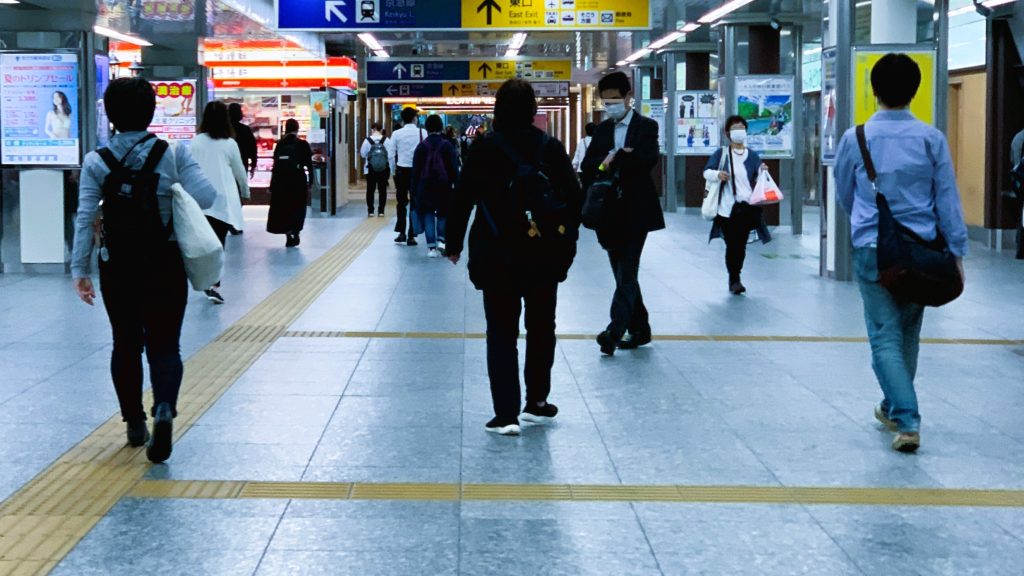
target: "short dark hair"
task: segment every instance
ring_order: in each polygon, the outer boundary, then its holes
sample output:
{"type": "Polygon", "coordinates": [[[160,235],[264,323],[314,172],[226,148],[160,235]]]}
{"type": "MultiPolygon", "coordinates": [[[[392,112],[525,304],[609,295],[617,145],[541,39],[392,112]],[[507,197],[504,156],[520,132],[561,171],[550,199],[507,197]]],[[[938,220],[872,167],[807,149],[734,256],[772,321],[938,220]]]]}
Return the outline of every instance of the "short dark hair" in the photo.
{"type": "Polygon", "coordinates": [[[415,108],[407,107],[402,110],[401,114],[401,118],[404,125],[410,124],[414,124],[419,113],[415,108]]]}
{"type": "Polygon", "coordinates": [[[439,133],[443,131],[444,127],[443,123],[439,115],[433,114],[427,117],[425,124],[425,127],[428,133],[439,133]]]}
{"type": "Polygon", "coordinates": [[[375,122],[371,124],[371,131],[381,131],[382,127],[380,123],[379,122],[375,122]]]}
{"type": "Polygon", "coordinates": [[[584,126],[584,131],[586,136],[593,137],[596,132],[597,124],[593,122],[589,122],[584,126]]]}
{"type": "Polygon", "coordinates": [[[613,89],[618,91],[620,95],[624,98],[628,93],[632,91],[632,86],[628,76],[624,72],[618,71],[602,77],[598,83],[598,93],[613,89]]]}
{"type": "Polygon", "coordinates": [[[204,133],[214,139],[226,139],[235,137],[234,130],[231,124],[228,112],[228,108],[221,100],[215,100],[208,103],[205,107],[199,129],[199,133],[204,133]]]}
{"type": "Polygon", "coordinates": [[[237,103],[232,103],[228,105],[229,117],[233,123],[240,123],[243,117],[243,110],[241,104],[237,103]]]}
{"type": "Polygon", "coordinates": [[[907,106],[914,98],[920,86],[922,78],[921,71],[917,63],[907,55],[902,53],[888,53],[876,63],[871,72],[871,82],[874,93],[885,106],[891,108],[902,108],[907,106]]]}
{"type": "Polygon", "coordinates": [[[151,84],[143,78],[122,78],[111,81],[104,94],[104,104],[108,118],[118,132],[126,132],[143,131],[147,129],[153,120],[156,104],[155,92],[151,84]]]}
{"type": "Polygon", "coordinates": [[[734,125],[739,124],[743,125],[744,129],[748,129],[749,127],[747,120],[743,117],[738,115],[732,115],[727,118],[724,127],[725,131],[728,132],[734,125]]]}
{"type": "Polygon", "coordinates": [[[296,133],[300,130],[300,126],[298,121],[293,118],[289,118],[285,123],[285,134],[296,133]]]}
{"type": "Polygon", "coordinates": [[[512,79],[504,82],[497,92],[494,108],[494,126],[496,130],[507,130],[532,125],[538,109],[535,92],[530,82],[520,79],[512,79]]]}

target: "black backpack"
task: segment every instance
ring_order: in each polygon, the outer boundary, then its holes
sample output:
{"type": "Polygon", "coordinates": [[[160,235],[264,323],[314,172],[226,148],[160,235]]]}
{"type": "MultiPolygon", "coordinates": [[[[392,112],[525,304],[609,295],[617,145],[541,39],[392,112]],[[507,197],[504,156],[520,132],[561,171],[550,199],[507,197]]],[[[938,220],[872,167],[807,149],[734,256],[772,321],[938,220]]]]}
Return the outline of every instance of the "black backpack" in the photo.
{"type": "Polygon", "coordinates": [[[389,162],[388,153],[384,143],[383,137],[377,141],[372,140],[372,138],[367,137],[370,147],[368,151],[366,159],[369,173],[376,174],[382,174],[389,171],[389,162]]]}
{"type": "Polygon", "coordinates": [[[479,206],[488,226],[503,248],[506,258],[527,274],[551,277],[559,282],[565,279],[575,256],[579,230],[573,223],[565,190],[555,185],[548,176],[543,161],[543,153],[550,140],[549,135],[543,134],[530,159],[524,159],[502,133],[495,133],[490,138],[509,157],[515,162],[516,170],[508,184],[508,194],[500,197],[509,209],[508,216],[499,223],[487,205],[481,199],[479,206]]]}
{"type": "Polygon", "coordinates": [[[125,166],[126,158],[141,144],[157,137],[151,134],[140,139],[119,161],[107,147],[96,151],[110,170],[102,185],[103,246],[106,250],[102,252],[105,259],[153,254],[155,249],[170,238],[172,227],[164,225],[160,213],[157,193],[160,177],[156,169],[168,149],[168,143],[158,139],[153,145],[141,169],[136,170],[125,166]]]}

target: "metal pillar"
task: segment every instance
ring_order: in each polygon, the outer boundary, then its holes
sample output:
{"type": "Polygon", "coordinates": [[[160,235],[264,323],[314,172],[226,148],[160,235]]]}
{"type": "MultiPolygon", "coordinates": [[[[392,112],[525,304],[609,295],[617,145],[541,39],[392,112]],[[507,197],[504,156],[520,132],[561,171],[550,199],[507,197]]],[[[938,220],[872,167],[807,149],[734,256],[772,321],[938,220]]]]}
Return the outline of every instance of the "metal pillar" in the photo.
{"type": "Polygon", "coordinates": [[[936,65],[936,72],[935,127],[945,134],[948,128],[948,91],[949,81],[948,77],[949,23],[948,13],[949,9],[949,0],[935,0],[934,7],[936,14],[934,21],[936,26],[935,37],[937,46],[936,65]]]}
{"type": "Polygon", "coordinates": [[[663,97],[667,97],[668,105],[664,106],[665,144],[666,184],[664,207],[667,212],[678,212],[678,202],[676,152],[678,133],[678,124],[672,111],[674,104],[677,100],[677,61],[675,52],[666,52],[664,60],[666,72],[664,77],[666,86],[663,87],[663,97]]]}
{"type": "Polygon", "coordinates": [[[795,24],[792,28],[791,40],[794,46],[794,85],[793,118],[794,139],[795,149],[792,163],[793,175],[793,192],[789,197],[790,202],[792,235],[803,235],[803,212],[804,196],[807,185],[804,171],[805,157],[806,152],[801,145],[804,131],[804,121],[802,83],[803,74],[802,63],[803,27],[795,24]]]}
{"type": "Polygon", "coordinates": [[[723,111],[726,116],[736,114],[735,91],[735,82],[737,74],[737,48],[736,25],[724,25],[722,37],[722,42],[719,52],[719,61],[722,68],[719,81],[720,92],[724,101],[723,111]]]}
{"type": "MultiPolygon", "coordinates": [[[[855,14],[856,8],[854,0],[831,0],[830,11],[832,27],[831,34],[826,39],[826,47],[832,47],[827,42],[832,39],[840,57],[836,59],[836,82],[837,104],[835,121],[837,138],[852,126],[852,60],[848,55],[852,54],[855,32],[855,14]]],[[[822,230],[822,274],[840,281],[851,281],[853,277],[852,248],[851,233],[849,218],[838,204],[835,188],[834,167],[829,166],[826,171],[827,189],[821,222],[822,230]]]]}

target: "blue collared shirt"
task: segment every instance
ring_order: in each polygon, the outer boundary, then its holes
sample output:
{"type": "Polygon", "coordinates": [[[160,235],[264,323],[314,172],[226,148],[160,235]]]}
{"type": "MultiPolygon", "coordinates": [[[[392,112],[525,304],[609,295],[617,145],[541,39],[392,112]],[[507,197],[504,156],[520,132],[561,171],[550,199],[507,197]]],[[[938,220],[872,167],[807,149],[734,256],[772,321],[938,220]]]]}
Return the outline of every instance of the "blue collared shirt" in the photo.
{"type": "MultiPolygon", "coordinates": [[[[961,257],[967,254],[968,240],[955,174],[947,141],[940,131],[918,120],[908,110],[882,110],[873,115],[865,127],[868,147],[877,172],[877,185],[888,201],[898,221],[926,240],[933,240],[940,229],[953,254],[961,257]]],[[[850,129],[843,136],[838,147],[835,168],[836,192],[840,204],[850,216],[854,247],[861,248],[877,243],[878,214],[875,193],[866,173],[854,129],[850,129]]]]}

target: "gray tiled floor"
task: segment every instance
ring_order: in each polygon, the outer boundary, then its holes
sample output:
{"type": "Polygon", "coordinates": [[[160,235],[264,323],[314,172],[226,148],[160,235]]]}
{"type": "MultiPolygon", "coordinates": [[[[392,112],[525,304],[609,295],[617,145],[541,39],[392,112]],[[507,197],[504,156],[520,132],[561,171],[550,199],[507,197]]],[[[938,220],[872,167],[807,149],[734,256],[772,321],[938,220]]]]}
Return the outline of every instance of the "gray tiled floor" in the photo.
{"type": "MultiPolygon", "coordinates": [[[[168,465],[151,469],[150,478],[367,482],[530,483],[995,488],[1024,489],[1024,353],[1006,346],[925,345],[919,378],[925,445],[914,458],[893,453],[870,415],[879,395],[864,343],[662,341],[642,350],[602,359],[591,341],[560,341],[550,398],[563,410],[557,425],[526,429],[520,438],[496,438],[481,430],[491,412],[483,341],[455,339],[286,338],[279,339],[183,438],[168,465]]],[[[57,573],[350,574],[943,574],[1019,574],[1024,561],[1024,523],[1020,509],[534,502],[527,503],[449,502],[184,501],[127,499],[116,507],[67,558],[57,573]],[[153,535],[165,541],[154,553],[153,535]]],[[[776,244],[752,247],[744,277],[751,293],[740,299],[726,294],[721,244],[706,245],[706,225],[693,215],[669,215],[670,229],[651,236],[641,276],[657,334],[859,336],[865,334],[856,286],[817,278],[817,235],[794,238],[780,231],[776,244]]],[[[63,279],[29,278],[0,284],[0,360],[11,368],[0,373],[0,425],[8,442],[0,448],[0,496],[19,486],[113,411],[114,401],[104,370],[108,351],[102,314],[74,304],[63,279]],[[43,298],[39,314],[28,314],[25,303],[43,298]],[[39,442],[40,425],[60,421],[39,442]]],[[[425,259],[425,251],[396,247],[386,230],[293,325],[291,330],[483,332],[481,297],[468,283],[465,268],[425,259]]],[[[341,220],[313,221],[300,253],[286,253],[258,230],[234,245],[225,307],[192,302],[184,343],[192,353],[358,223],[357,209],[341,220]]],[[[961,301],[926,314],[925,336],[946,338],[1024,338],[1024,303],[1011,288],[1024,282],[1024,263],[977,248],[967,264],[969,287],[961,301]]],[[[576,266],[559,294],[559,332],[594,334],[604,326],[612,282],[603,253],[587,231],[576,266]]]]}

